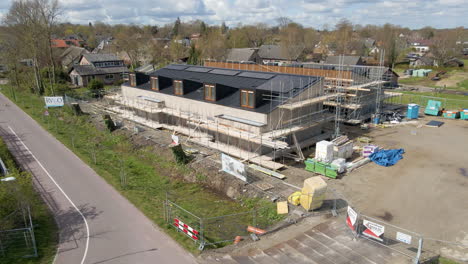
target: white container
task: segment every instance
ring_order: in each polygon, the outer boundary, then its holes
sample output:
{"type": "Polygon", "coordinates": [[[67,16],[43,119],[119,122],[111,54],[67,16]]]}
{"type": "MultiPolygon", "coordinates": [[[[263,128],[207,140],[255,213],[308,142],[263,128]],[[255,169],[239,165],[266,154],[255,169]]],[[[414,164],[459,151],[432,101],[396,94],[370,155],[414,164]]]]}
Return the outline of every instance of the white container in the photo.
{"type": "Polygon", "coordinates": [[[316,146],[315,159],[322,162],[330,163],[333,159],[333,150],[334,144],[328,141],[322,140],[324,141],[317,142],[316,146]]]}

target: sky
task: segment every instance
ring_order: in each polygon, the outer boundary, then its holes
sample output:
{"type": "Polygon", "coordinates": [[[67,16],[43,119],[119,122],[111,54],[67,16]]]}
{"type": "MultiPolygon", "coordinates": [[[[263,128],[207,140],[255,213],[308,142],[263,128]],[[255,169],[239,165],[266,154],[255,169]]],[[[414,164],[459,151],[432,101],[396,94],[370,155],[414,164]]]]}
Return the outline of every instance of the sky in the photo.
{"type": "MultiPolygon", "coordinates": [[[[264,23],[275,26],[277,17],[287,17],[306,26],[311,26],[318,29],[331,28],[341,19],[346,18],[354,24],[372,24],[381,25],[388,23],[416,29],[428,26],[439,28],[468,27],[468,0],[59,0],[62,10],[61,21],[82,24],[99,21],[111,24],[125,23],[160,25],[173,22],[178,16],[183,21],[200,19],[210,24],[220,24],[224,21],[229,26],[235,26],[240,23],[245,24],[264,23]]],[[[0,0],[0,15],[4,16],[13,0],[0,0]]]]}

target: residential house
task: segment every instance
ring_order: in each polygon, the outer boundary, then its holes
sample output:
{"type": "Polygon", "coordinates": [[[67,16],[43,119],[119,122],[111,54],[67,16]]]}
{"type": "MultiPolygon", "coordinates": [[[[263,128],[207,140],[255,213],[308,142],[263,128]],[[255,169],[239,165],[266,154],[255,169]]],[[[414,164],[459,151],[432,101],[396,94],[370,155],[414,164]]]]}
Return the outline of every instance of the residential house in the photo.
{"type": "Polygon", "coordinates": [[[313,51],[314,54],[330,55],[334,55],[335,53],[335,51],[331,49],[329,45],[327,44],[322,43],[322,41],[321,41],[315,45],[313,51]]]}
{"type": "Polygon", "coordinates": [[[84,48],[72,46],[66,49],[60,56],[60,60],[62,67],[66,70],[75,65],[79,64],[79,60],[80,60],[82,55],[85,54],[90,53],[84,48]]]}
{"type": "Polygon", "coordinates": [[[430,51],[430,46],[432,45],[432,41],[431,40],[427,40],[421,39],[423,40],[419,40],[413,41],[410,45],[410,47],[413,48],[416,53],[422,56],[430,51]]]}
{"type": "Polygon", "coordinates": [[[460,68],[464,67],[464,61],[457,58],[454,58],[450,59],[444,62],[443,65],[445,67],[460,67],[460,68]]]}
{"type": "Polygon", "coordinates": [[[229,49],[226,56],[226,61],[244,63],[262,63],[262,61],[258,53],[260,49],[256,48],[232,48],[234,49],[229,49]]]}
{"type": "Polygon", "coordinates": [[[325,61],[325,64],[332,64],[339,65],[337,64],[348,65],[364,65],[364,63],[361,57],[362,56],[328,56],[325,61]]]}
{"type": "Polygon", "coordinates": [[[114,54],[98,54],[88,53],[82,55],[77,65],[72,66],[69,70],[70,77],[73,84],[79,86],[87,86],[90,81],[94,79],[99,79],[105,84],[114,84],[124,79],[128,76],[128,70],[123,61],[114,54]]]}
{"type": "Polygon", "coordinates": [[[425,54],[425,55],[412,60],[410,60],[410,66],[416,67],[433,66],[438,66],[437,62],[434,57],[430,54],[425,54]]]}
{"type": "Polygon", "coordinates": [[[296,46],[286,47],[278,45],[262,45],[259,49],[258,54],[263,64],[274,65],[281,65],[291,63],[296,61],[303,52],[304,48],[300,46],[296,46]]]}
{"type": "Polygon", "coordinates": [[[72,46],[80,47],[84,45],[84,41],[76,35],[71,35],[64,38],[55,38],[51,39],[51,44],[52,48],[60,48],[65,49],[72,46]]]}

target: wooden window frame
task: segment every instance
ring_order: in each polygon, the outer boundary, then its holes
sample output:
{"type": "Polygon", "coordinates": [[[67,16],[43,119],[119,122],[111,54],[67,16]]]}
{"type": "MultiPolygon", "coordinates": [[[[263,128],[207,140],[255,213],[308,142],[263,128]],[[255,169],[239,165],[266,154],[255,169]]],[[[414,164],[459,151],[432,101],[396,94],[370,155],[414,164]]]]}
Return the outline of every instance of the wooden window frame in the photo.
{"type": "Polygon", "coordinates": [[[129,74],[129,76],[130,86],[135,87],[136,87],[136,74],[129,74]]]}
{"type": "Polygon", "coordinates": [[[159,91],[159,86],[158,77],[156,77],[152,76],[151,78],[150,76],[150,80],[151,88],[152,90],[159,91]],[[156,86],[152,85],[154,84],[155,81],[156,86]]]}
{"type": "Polygon", "coordinates": [[[204,84],[204,99],[208,101],[216,101],[216,85],[214,84],[204,84]],[[207,92],[208,90],[211,90],[208,97],[207,92]]]}
{"type": "Polygon", "coordinates": [[[251,109],[255,108],[255,92],[250,90],[245,90],[241,89],[240,94],[240,103],[241,107],[251,108],[251,109]],[[249,103],[249,94],[253,94],[254,95],[254,99],[251,106],[249,103]],[[246,100],[247,104],[245,105],[242,104],[242,97],[245,92],[246,96],[246,100]]]}
{"type": "Polygon", "coordinates": [[[173,80],[173,84],[174,92],[175,95],[184,95],[184,90],[183,81],[181,80],[173,80]],[[180,83],[182,87],[178,88],[176,85],[176,83],[180,83]],[[181,91],[179,93],[179,88],[181,91]]]}

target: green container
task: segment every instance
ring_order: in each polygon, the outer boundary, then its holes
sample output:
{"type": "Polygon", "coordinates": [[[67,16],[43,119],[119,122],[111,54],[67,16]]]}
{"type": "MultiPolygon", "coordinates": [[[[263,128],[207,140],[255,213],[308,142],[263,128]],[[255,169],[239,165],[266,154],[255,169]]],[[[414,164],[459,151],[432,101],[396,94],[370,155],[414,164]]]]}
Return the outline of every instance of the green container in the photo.
{"type": "Polygon", "coordinates": [[[432,100],[428,100],[428,103],[425,109],[425,114],[428,115],[438,116],[441,108],[442,103],[439,101],[432,100]]]}
{"type": "Polygon", "coordinates": [[[444,111],[443,113],[443,117],[450,119],[456,119],[458,117],[459,113],[458,111],[444,111]]]}
{"type": "Polygon", "coordinates": [[[330,166],[328,166],[326,167],[325,176],[326,176],[330,178],[336,179],[336,178],[338,175],[338,173],[336,169],[330,166]]]}
{"type": "Polygon", "coordinates": [[[304,162],[306,167],[305,166],[305,170],[312,172],[315,172],[315,161],[312,159],[308,159],[304,162]]]}
{"type": "Polygon", "coordinates": [[[315,165],[315,172],[319,174],[324,175],[326,174],[326,170],[327,164],[325,163],[320,162],[316,162],[315,165]]]}
{"type": "Polygon", "coordinates": [[[460,119],[464,120],[468,120],[468,109],[464,109],[460,111],[460,119]]]}

